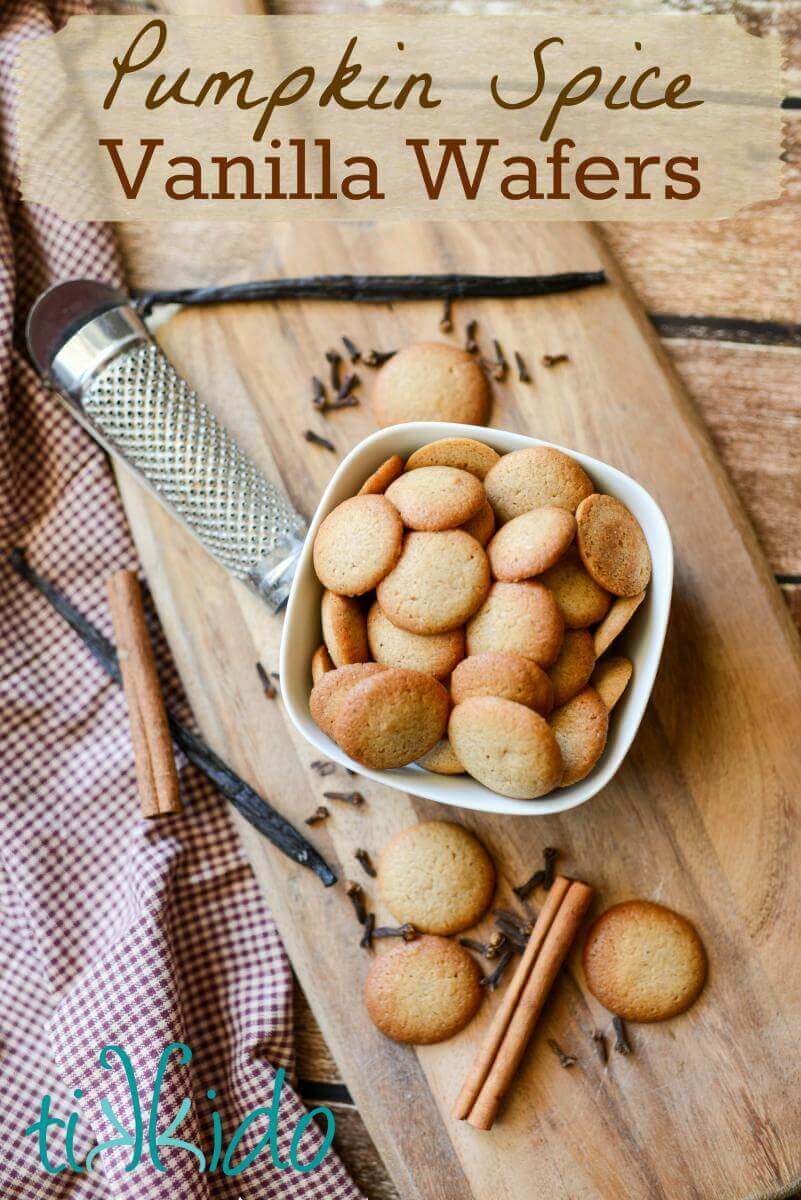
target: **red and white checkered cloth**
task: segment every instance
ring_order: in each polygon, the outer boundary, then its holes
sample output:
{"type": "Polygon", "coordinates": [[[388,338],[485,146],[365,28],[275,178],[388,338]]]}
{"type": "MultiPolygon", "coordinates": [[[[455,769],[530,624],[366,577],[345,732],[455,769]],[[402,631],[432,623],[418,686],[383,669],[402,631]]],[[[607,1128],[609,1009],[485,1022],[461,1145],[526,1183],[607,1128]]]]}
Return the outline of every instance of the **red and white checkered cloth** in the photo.
{"type": "MultiPolygon", "coordinates": [[[[170,1042],[186,1042],[195,1054],[191,1066],[172,1065],[165,1080],[159,1129],[163,1129],[188,1095],[193,1110],[173,1136],[212,1148],[212,1111],[219,1111],[227,1140],[247,1113],[271,1102],[276,1069],[293,1070],[291,975],[275,926],[229,823],[225,802],[185,763],[180,772],[186,812],[165,823],[140,820],[123,694],[100,671],[76,637],[7,566],[8,550],[17,543],[110,636],[104,581],[114,569],[135,565],[134,552],[106,458],[41,386],[22,349],[23,320],[36,294],[53,282],[80,275],[117,282],[121,275],[112,233],[101,226],[70,226],[43,209],[25,207],[19,199],[14,163],[14,61],[22,40],[47,34],[82,6],[75,0],[1,0],[0,13],[0,639],[0,1195],[5,1200],[134,1197],[138,1200],[289,1197],[310,1200],[358,1200],[359,1194],[332,1152],[310,1173],[276,1169],[266,1148],[243,1174],[202,1173],[186,1149],[164,1150],[165,1175],[144,1160],[129,1174],[130,1150],[102,1152],[91,1174],[44,1172],[34,1138],[22,1132],[37,1119],[41,1096],[49,1092],[56,1117],[79,1111],[78,1153],[115,1134],[99,1102],[105,1097],[126,1127],[132,1112],[121,1068],[103,1071],[97,1059],[104,1044],[118,1043],[130,1054],[142,1093],[145,1122],[159,1055],[170,1042]]],[[[281,1103],[278,1142],[281,1159],[305,1110],[287,1083],[281,1103]]],[[[185,705],[165,647],[160,647],[160,668],[170,703],[179,711],[185,705]]],[[[299,1159],[308,1162],[321,1142],[313,1121],[300,1142],[299,1159]]],[[[64,1136],[50,1136],[51,1158],[63,1161],[64,1136]]],[[[260,1138],[267,1126],[264,1115],[253,1127],[260,1138]]]]}

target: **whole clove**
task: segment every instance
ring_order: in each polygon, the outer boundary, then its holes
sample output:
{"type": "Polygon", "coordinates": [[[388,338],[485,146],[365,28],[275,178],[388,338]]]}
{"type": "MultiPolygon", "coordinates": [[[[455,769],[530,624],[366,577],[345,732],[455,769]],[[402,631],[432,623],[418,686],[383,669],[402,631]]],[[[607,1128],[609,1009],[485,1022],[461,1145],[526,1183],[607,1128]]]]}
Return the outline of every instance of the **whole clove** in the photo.
{"type": "Polygon", "coordinates": [[[329,760],[315,760],[310,763],[310,768],[323,778],[335,772],[337,764],[329,760]]]}
{"type": "Polygon", "coordinates": [[[476,335],[478,327],[478,321],[474,319],[467,323],[465,331],[465,350],[467,353],[474,354],[478,353],[479,349],[476,335]]]}
{"type": "Polygon", "coordinates": [[[336,448],[332,442],[327,438],[310,429],[304,430],[304,437],[306,441],[312,444],[317,445],[331,452],[336,452],[336,448]]]}
{"type": "Polygon", "coordinates": [[[560,1064],[563,1068],[571,1068],[577,1061],[576,1057],[565,1052],[555,1039],[549,1038],[548,1045],[558,1057],[560,1064]]]}
{"type": "Polygon", "coordinates": [[[529,935],[520,932],[519,928],[506,922],[503,918],[499,918],[496,923],[499,929],[510,945],[516,949],[521,951],[525,949],[528,943],[528,939],[529,935]]]}
{"type": "Polygon", "coordinates": [[[601,1064],[605,1066],[608,1061],[608,1049],[604,1033],[599,1030],[594,1030],[591,1035],[592,1040],[595,1045],[601,1064]]]}
{"type": "Polygon", "coordinates": [[[616,1037],[614,1048],[616,1052],[624,1056],[632,1053],[632,1048],[627,1036],[627,1032],[622,1019],[617,1016],[613,1016],[613,1026],[616,1037]]]}
{"type": "Polygon", "coordinates": [[[340,368],[342,360],[342,356],[337,351],[330,349],[325,352],[325,357],[329,365],[330,371],[330,385],[336,395],[341,385],[340,375],[340,368]]]}
{"type": "Polygon", "coordinates": [[[480,985],[493,992],[498,986],[505,971],[514,957],[514,953],[510,948],[503,951],[494,970],[481,979],[480,985]]]}
{"type": "Polygon", "coordinates": [[[275,699],[278,693],[270,677],[261,662],[257,660],[256,665],[256,670],[260,681],[262,685],[265,696],[270,699],[275,699]]]}
{"type": "Polygon", "coordinates": [[[319,805],[314,812],[305,820],[305,824],[309,826],[315,825],[327,819],[330,815],[330,810],[324,805],[319,805]]]}
{"type": "Polygon", "coordinates": [[[354,372],[350,372],[345,378],[338,389],[335,397],[330,403],[328,407],[334,409],[356,406],[359,402],[357,398],[352,396],[352,392],[360,382],[359,376],[354,372]]]}
{"type": "Polygon", "coordinates": [[[362,935],[359,943],[360,947],[367,949],[372,949],[372,945],[375,928],[375,917],[373,913],[368,913],[365,921],[362,935]]]}
{"type": "Polygon", "coordinates": [[[409,942],[417,939],[420,935],[419,931],[410,923],[406,923],[397,927],[386,926],[374,928],[372,935],[373,938],[400,938],[405,942],[409,942]]]}
{"type": "Polygon", "coordinates": [[[493,914],[496,918],[496,923],[500,926],[501,922],[508,925],[517,933],[528,938],[533,928],[533,923],[530,919],[522,917],[518,914],[510,910],[499,909],[494,911],[493,914]]]}
{"type": "Polygon", "coordinates": [[[514,893],[522,900],[526,899],[536,887],[541,886],[547,891],[553,884],[555,873],[555,864],[559,856],[559,851],[552,847],[546,847],[543,852],[544,867],[536,870],[526,882],[513,888],[514,893]]]}
{"type": "Polygon", "coordinates": [[[496,931],[486,943],[481,942],[476,939],[468,937],[460,937],[458,940],[461,945],[478,953],[487,960],[495,959],[507,945],[508,940],[504,934],[496,931]]]}
{"type": "Polygon", "coordinates": [[[361,352],[351,339],[344,334],[341,339],[350,359],[351,363],[357,363],[361,357],[361,352]]]}
{"type": "Polygon", "coordinates": [[[335,791],[328,791],[324,793],[324,798],[330,800],[337,800],[357,807],[363,805],[365,801],[363,794],[358,791],[349,792],[335,791]]]}
{"type": "Polygon", "coordinates": [[[441,332],[446,333],[451,332],[453,327],[452,314],[452,297],[446,297],[443,302],[443,309],[439,321],[439,328],[441,332]]]}
{"type": "Polygon", "coordinates": [[[545,367],[550,368],[569,361],[569,356],[565,353],[561,353],[555,355],[547,354],[542,357],[542,363],[545,367]]]}
{"type": "Polygon", "coordinates": [[[364,925],[367,920],[368,915],[364,898],[363,890],[360,884],[349,879],[345,884],[345,891],[349,898],[354,908],[358,920],[360,924],[364,925]]]}
{"type": "Polygon", "coordinates": [[[354,856],[369,877],[373,878],[377,877],[377,873],[373,865],[368,851],[360,848],[356,850],[354,856]]]}
{"type": "Polygon", "coordinates": [[[493,348],[495,357],[490,366],[491,377],[497,381],[502,381],[506,376],[508,368],[508,363],[505,357],[501,344],[497,339],[493,339],[493,348]]]}
{"type": "Polygon", "coordinates": [[[525,383],[531,383],[531,377],[525,362],[521,354],[515,350],[514,355],[515,363],[517,368],[519,381],[525,383]]]}
{"type": "Polygon", "coordinates": [[[312,401],[313,407],[319,411],[324,411],[327,403],[326,388],[322,381],[316,376],[312,376],[312,401]]]}
{"type": "Polygon", "coordinates": [[[368,354],[361,359],[366,367],[376,368],[381,366],[388,361],[397,353],[397,350],[381,351],[375,349],[371,349],[368,354]]]}

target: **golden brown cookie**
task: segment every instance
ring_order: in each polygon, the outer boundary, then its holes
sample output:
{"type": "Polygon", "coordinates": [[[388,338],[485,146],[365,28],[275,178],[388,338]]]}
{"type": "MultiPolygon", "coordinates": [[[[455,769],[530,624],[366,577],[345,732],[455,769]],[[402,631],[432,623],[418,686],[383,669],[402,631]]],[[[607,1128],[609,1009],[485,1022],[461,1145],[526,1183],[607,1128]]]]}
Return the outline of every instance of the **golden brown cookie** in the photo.
{"type": "Polygon", "coordinates": [[[446,344],[425,342],[412,345],[401,350],[382,366],[377,375],[372,396],[377,423],[383,427],[413,421],[441,421],[485,425],[489,413],[490,393],[488,382],[479,363],[465,351],[446,344]]]}
{"type": "Polygon", "coordinates": [[[433,676],[415,671],[392,668],[379,668],[379,673],[364,679],[349,690],[343,702],[338,706],[333,725],[334,739],[347,754],[361,764],[376,769],[389,769],[403,766],[420,758],[430,750],[445,733],[450,707],[449,693],[433,676]]]}
{"type": "Polygon", "coordinates": [[[630,660],[623,657],[611,657],[598,663],[591,677],[591,684],[601,697],[608,710],[612,709],[618,701],[627,687],[633,672],[633,665],[630,660]]]}
{"type": "Polygon", "coordinates": [[[565,787],[582,780],[594,767],[604,750],[608,731],[609,714],[604,702],[594,688],[586,687],[564,705],[554,710],[549,719],[551,727],[560,748],[564,765],[564,772],[560,786],[565,787]]]}
{"type": "Polygon", "coordinates": [[[456,942],[440,937],[425,936],[399,945],[375,959],[368,972],[365,984],[365,1001],[369,1017],[381,1032],[398,1043],[429,1044],[443,1041],[457,1033],[468,1024],[480,1006],[483,990],[480,985],[480,970],[466,950],[456,942]]]}
{"type": "Polygon", "coordinates": [[[567,630],[585,628],[602,620],[609,609],[612,599],[611,595],[597,584],[587,572],[582,564],[577,549],[571,548],[556,564],[543,573],[540,579],[553,593],[562,612],[567,630]]]}
{"type": "Polygon", "coordinates": [[[606,616],[597,627],[594,632],[594,637],[596,656],[600,657],[622,631],[628,623],[644,599],[646,593],[643,591],[635,596],[616,598],[606,616]]]}
{"type": "Polygon", "coordinates": [[[394,625],[381,610],[377,601],[370,609],[367,622],[367,633],[372,659],[388,667],[398,667],[427,673],[439,678],[445,678],[465,656],[465,638],[463,628],[440,634],[424,635],[410,632],[394,625]]]}
{"type": "Polygon", "coordinates": [[[682,916],[662,905],[643,900],[633,900],[612,906],[597,919],[588,933],[583,952],[584,972],[589,989],[605,1008],[626,1020],[637,1022],[652,1022],[667,1019],[686,1011],[700,994],[707,976],[707,959],[703,945],[693,925],[682,916]]]}
{"type": "Polygon", "coordinates": [[[502,795],[519,799],[533,799],[546,794],[559,785],[562,775],[562,759],[559,747],[547,721],[528,707],[498,697],[481,696],[470,698],[454,708],[449,722],[448,735],[455,752],[469,774],[490,789],[502,795]]]}
{"type": "Polygon", "coordinates": [[[380,664],[370,662],[349,665],[324,673],[314,686],[310,696],[309,705],[312,718],[321,730],[334,740],[334,724],[340,708],[351,689],[368,677],[385,670],[380,664]]]}
{"type": "Polygon", "coordinates": [[[485,652],[469,656],[457,665],[451,677],[451,693],[454,704],[459,704],[473,696],[495,696],[522,704],[545,716],[550,712],[553,706],[553,686],[547,673],[532,660],[516,653],[504,652],[485,652]]]}
{"type": "Polygon", "coordinates": [[[486,499],[482,484],[476,477],[468,472],[445,466],[430,466],[403,474],[387,488],[386,498],[396,506],[405,525],[414,530],[439,531],[458,527],[475,515],[486,499]]]}
{"type": "Polygon", "coordinates": [[[459,825],[445,821],[426,821],[402,831],[393,837],[381,852],[378,867],[378,881],[384,901],[399,924],[409,923],[424,933],[447,935],[463,931],[476,925],[491,903],[495,887],[495,867],[485,848],[473,834],[459,825]]]}
{"type": "Polygon", "coordinates": [[[365,481],[359,490],[359,495],[368,494],[382,494],[391,483],[403,472],[404,466],[403,459],[398,455],[393,455],[378,467],[365,481]]]}
{"type": "Polygon", "coordinates": [[[461,526],[463,530],[475,538],[482,546],[486,546],[495,531],[495,518],[494,511],[486,498],[478,511],[472,518],[461,526]]]}
{"type": "Polygon", "coordinates": [[[510,520],[502,526],[486,548],[495,579],[512,582],[521,581],[540,574],[559,561],[575,537],[576,523],[574,516],[563,508],[545,505],[532,510],[510,520]]]}
{"type": "Polygon", "coordinates": [[[435,745],[432,750],[417,761],[419,766],[434,773],[446,775],[460,775],[466,772],[456,756],[448,739],[444,738],[435,745]]]}
{"type": "Polygon", "coordinates": [[[328,672],[334,670],[334,664],[328,651],[324,644],[319,646],[312,656],[311,665],[311,671],[313,684],[315,684],[328,672]]]}
{"type": "Polygon", "coordinates": [[[541,666],[548,667],[556,660],[563,640],[564,624],[560,610],[551,592],[538,581],[516,583],[498,582],[493,584],[484,603],[467,625],[467,654],[471,655],[489,651],[517,653],[531,659],[541,666]]]}
{"type": "Polygon", "coordinates": [[[548,672],[553,685],[553,702],[555,708],[563,705],[585,687],[589,680],[596,662],[593,639],[589,631],[583,630],[566,631],[558,658],[548,672]]]}
{"type": "Polygon", "coordinates": [[[651,556],[645,536],[640,525],[625,505],[612,496],[595,493],[583,500],[576,511],[578,549],[587,571],[596,582],[614,595],[632,597],[643,591],[651,578],[651,556]]]}
{"type": "Polygon", "coordinates": [[[554,505],[574,513],[582,500],[593,493],[594,487],[589,477],[577,461],[560,451],[544,446],[534,446],[504,455],[485,477],[485,489],[500,522],[504,522],[543,505],[554,505]]]}
{"type": "Polygon", "coordinates": [[[363,495],[349,498],[340,504],[323,520],[316,534],[313,550],[314,567],[319,579],[327,589],[342,595],[351,596],[365,594],[391,571],[400,556],[403,538],[403,524],[396,508],[382,495],[363,495]]]}
{"type": "Polygon", "coordinates": [[[370,658],[367,636],[367,624],[363,608],[358,600],[326,590],[323,595],[321,607],[322,630],[325,643],[335,667],[340,667],[347,664],[368,662],[370,658]]]}
{"type": "Polygon", "coordinates": [[[449,530],[440,532],[411,532],[406,536],[399,561],[391,572],[378,586],[377,597],[382,610],[394,625],[414,633],[431,634],[451,631],[464,624],[483,603],[490,587],[490,569],[485,551],[476,540],[462,530],[449,530]]]}
{"type": "Polygon", "coordinates": [[[474,439],[454,437],[440,439],[422,447],[409,457],[406,464],[406,471],[433,465],[449,466],[470,472],[482,481],[492,466],[499,461],[500,455],[491,447],[474,439]]]}

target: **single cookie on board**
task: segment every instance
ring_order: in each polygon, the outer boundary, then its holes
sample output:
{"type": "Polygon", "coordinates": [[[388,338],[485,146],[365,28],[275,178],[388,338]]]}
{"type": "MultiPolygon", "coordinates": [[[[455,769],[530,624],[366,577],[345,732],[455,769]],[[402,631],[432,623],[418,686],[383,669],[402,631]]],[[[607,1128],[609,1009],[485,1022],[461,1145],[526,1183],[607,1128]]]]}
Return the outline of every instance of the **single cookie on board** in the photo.
{"type": "Polygon", "coordinates": [[[504,522],[543,505],[556,506],[574,513],[582,500],[594,492],[594,485],[579,463],[562,452],[546,446],[534,446],[507,454],[487,473],[484,482],[488,497],[500,521],[504,522]]]}
{"type": "Polygon", "coordinates": [[[598,663],[591,677],[590,683],[596,690],[601,697],[608,710],[612,709],[618,701],[627,687],[633,672],[633,665],[630,660],[623,657],[612,657],[598,663]]]}
{"type": "Polygon", "coordinates": [[[612,605],[607,614],[594,631],[594,637],[596,656],[600,657],[626,626],[645,598],[647,592],[643,591],[634,596],[617,598],[612,605]]]}
{"type": "Polygon", "coordinates": [[[516,653],[531,659],[540,666],[549,667],[556,659],[562,644],[564,629],[563,617],[552,594],[542,583],[534,581],[517,583],[494,582],[484,603],[467,625],[467,654],[471,655],[489,651],[516,653]]]}
{"type": "Polygon", "coordinates": [[[475,538],[482,546],[486,546],[495,531],[496,524],[494,511],[486,498],[478,511],[472,518],[461,526],[463,530],[475,538]]]}
{"type": "Polygon", "coordinates": [[[408,458],[405,469],[409,471],[419,468],[436,465],[448,466],[468,471],[483,481],[488,471],[499,461],[501,456],[491,447],[474,439],[454,437],[440,439],[421,447],[408,458]]]}
{"type": "Polygon", "coordinates": [[[512,652],[483,652],[464,658],[454,670],[451,679],[451,693],[454,704],[459,704],[472,697],[485,695],[503,698],[529,707],[546,717],[553,707],[554,689],[548,674],[532,660],[512,652]]]}
{"type": "Polygon", "coordinates": [[[326,588],[341,595],[351,596],[365,594],[391,571],[400,556],[403,539],[403,524],[396,508],[382,495],[363,495],[349,498],[340,504],[323,520],[316,534],[313,550],[313,562],[318,577],[326,588]]]}
{"type": "Polygon", "coordinates": [[[707,976],[707,959],[703,945],[693,925],[685,918],[667,907],[646,900],[633,900],[612,906],[597,919],[588,933],[583,952],[583,965],[588,988],[605,1008],[626,1020],[637,1022],[654,1022],[675,1016],[687,1010],[700,994],[707,976]]]}
{"type": "Polygon", "coordinates": [[[465,769],[458,759],[448,739],[444,738],[437,743],[428,753],[418,760],[419,766],[432,772],[445,775],[460,775],[465,773],[465,769]]]}
{"type": "Polygon", "coordinates": [[[583,500],[576,511],[578,549],[587,571],[598,584],[616,596],[632,597],[643,591],[651,578],[651,556],[645,536],[640,525],[628,508],[615,498],[607,495],[595,493],[583,500]]]}
{"type": "Polygon", "coordinates": [[[376,377],[372,398],[377,422],[383,427],[413,421],[441,421],[482,425],[487,421],[490,403],[490,391],[486,377],[479,363],[467,352],[447,344],[426,342],[412,345],[401,350],[382,366],[376,377]]]}
{"type": "Polygon", "coordinates": [[[608,709],[595,689],[588,686],[561,707],[555,709],[549,718],[551,728],[560,748],[564,765],[564,772],[560,786],[565,787],[584,779],[596,764],[606,745],[609,716],[608,709]]]}
{"type": "Polygon", "coordinates": [[[593,639],[589,631],[583,630],[566,631],[558,658],[548,672],[553,685],[553,707],[559,707],[571,699],[587,685],[596,662],[593,639]]]}
{"type": "Polygon", "coordinates": [[[609,609],[612,599],[611,595],[596,583],[584,568],[577,550],[571,547],[560,561],[543,573],[540,579],[553,593],[562,612],[567,630],[585,628],[602,620],[609,609]]]}
{"type": "Polygon", "coordinates": [[[396,1042],[414,1044],[430,1044],[446,1040],[465,1027],[479,1008],[483,992],[480,983],[480,970],[468,952],[456,942],[440,937],[425,936],[402,944],[376,958],[368,971],[365,983],[365,1002],[369,1017],[381,1032],[396,1042]]]}
{"type": "Polygon", "coordinates": [[[448,735],[457,755],[469,774],[490,789],[502,795],[519,799],[533,799],[546,794],[559,785],[563,769],[561,752],[548,722],[530,708],[498,697],[481,696],[471,698],[455,706],[449,720],[448,735]]]}
{"type": "Polygon", "coordinates": [[[319,646],[312,656],[311,665],[311,671],[313,684],[316,684],[322,677],[326,673],[335,669],[334,664],[328,651],[324,644],[319,646]]]}
{"type": "Polygon", "coordinates": [[[481,842],[467,830],[449,821],[426,821],[402,831],[394,836],[382,850],[378,865],[378,880],[383,900],[399,924],[409,923],[424,933],[447,935],[463,931],[476,925],[491,903],[495,887],[495,870],[492,860],[481,842]]]}
{"type": "Polygon", "coordinates": [[[403,766],[418,759],[428,752],[444,736],[450,708],[450,697],[446,689],[433,676],[415,671],[392,668],[380,668],[380,673],[366,678],[352,688],[339,706],[333,723],[334,739],[349,756],[363,765],[376,769],[390,769],[403,766]]]}
{"type": "Polygon", "coordinates": [[[334,724],[340,708],[352,688],[370,676],[385,671],[384,667],[376,663],[368,663],[349,665],[325,672],[315,684],[310,695],[309,705],[312,718],[321,730],[334,740],[334,724]]]}
{"type": "Polygon", "coordinates": [[[490,588],[490,567],[484,548],[462,529],[439,532],[410,532],[405,538],[401,555],[395,567],[377,587],[377,597],[382,610],[394,625],[414,633],[429,634],[448,632],[464,624],[482,605],[490,588]]]}
{"type": "Polygon", "coordinates": [[[576,523],[574,516],[562,508],[545,505],[511,519],[495,534],[487,548],[491,568],[496,579],[511,582],[521,581],[540,574],[556,563],[563,555],[575,537],[576,523]]]}
{"type": "Polygon", "coordinates": [[[445,678],[465,656],[465,638],[463,628],[440,634],[422,635],[395,626],[381,610],[377,601],[369,611],[367,622],[367,634],[371,656],[377,662],[389,667],[398,667],[427,673],[439,678],[445,678]]]}
{"type": "Polygon", "coordinates": [[[393,455],[378,467],[365,481],[359,490],[359,495],[368,494],[382,494],[391,483],[403,472],[404,466],[403,459],[398,455],[393,455]]]}
{"type": "Polygon", "coordinates": [[[323,595],[321,607],[322,630],[325,643],[335,667],[351,664],[368,662],[370,658],[367,636],[367,623],[362,606],[358,600],[326,590],[323,595]]]}
{"type": "Polygon", "coordinates": [[[439,531],[458,527],[477,513],[486,499],[482,484],[476,477],[468,472],[445,466],[430,466],[403,474],[387,488],[386,498],[396,506],[405,525],[414,530],[439,531]]]}

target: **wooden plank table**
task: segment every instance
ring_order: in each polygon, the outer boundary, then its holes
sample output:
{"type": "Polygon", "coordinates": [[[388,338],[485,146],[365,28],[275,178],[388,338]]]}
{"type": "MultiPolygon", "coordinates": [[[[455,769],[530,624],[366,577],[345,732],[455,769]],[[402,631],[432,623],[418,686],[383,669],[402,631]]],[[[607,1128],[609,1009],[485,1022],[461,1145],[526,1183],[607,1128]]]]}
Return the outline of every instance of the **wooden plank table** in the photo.
{"type": "MultiPolygon", "coordinates": [[[[758,532],[766,554],[801,625],[801,544],[796,527],[801,491],[798,451],[801,416],[797,397],[801,347],[801,297],[794,270],[799,211],[799,116],[788,108],[788,192],[770,211],[716,225],[615,225],[604,232],[664,338],[663,345],[708,426],[717,449],[758,532]]],[[[253,244],[253,226],[230,227],[211,255],[200,253],[193,227],[126,227],[123,233],[133,284],[151,286],[207,280],[219,262],[252,268],[262,255],[264,273],[269,273],[271,229],[253,244]]],[[[297,1014],[299,1072],[305,1097],[336,1105],[339,1150],[371,1200],[397,1195],[353,1105],[307,1004],[299,991],[297,1014]]],[[[789,37],[788,91],[801,95],[796,6],[758,3],[740,6],[754,25],[777,20],[789,37]]]]}

